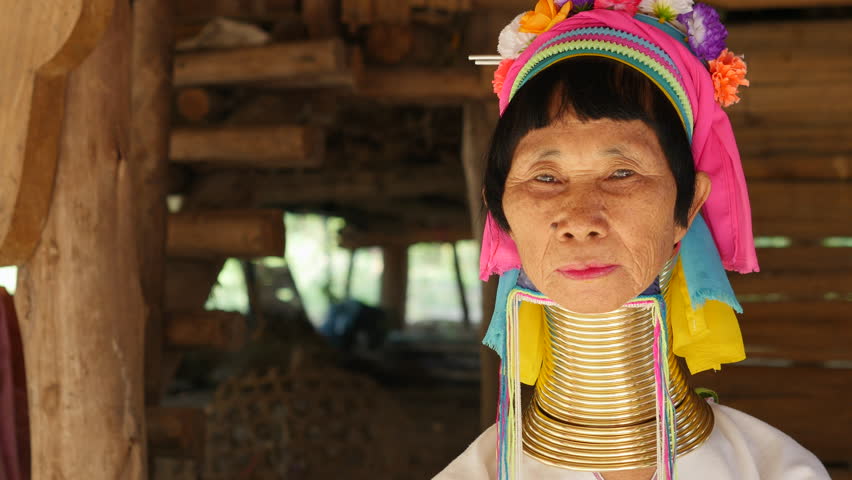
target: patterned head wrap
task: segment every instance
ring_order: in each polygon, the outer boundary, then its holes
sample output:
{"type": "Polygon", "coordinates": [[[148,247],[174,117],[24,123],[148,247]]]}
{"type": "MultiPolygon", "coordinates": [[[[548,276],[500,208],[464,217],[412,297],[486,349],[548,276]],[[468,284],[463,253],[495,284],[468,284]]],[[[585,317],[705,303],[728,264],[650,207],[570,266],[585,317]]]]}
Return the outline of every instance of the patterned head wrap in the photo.
{"type": "MultiPolygon", "coordinates": [[[[498,94],[502,113],[518,90],[535,75],[559,61],[578,56],[593,56],[609,58],[623,63],[643,73],[663,91],[677,110],[690,141],[696,170],[704,172],[711,178],[712,190],[702,212],[725,269],[745,273],[759,271],[752,233],[750,205],[740,158],[729,119],[717,101],[718,89],[704,61],[693,54],[682,33],[670,25],[641,14],[632,17],[621,11],[597,9],[579,13],[566,19],[536,37],[510,65],[498,94]]],[[[492,225],[485,232],[480,276],[486,278],[493,273],[500,274],[521,264],[511,239],[492,225]],[[499,252],[491,248],[496,244],[500,246],[499,252]]]]}

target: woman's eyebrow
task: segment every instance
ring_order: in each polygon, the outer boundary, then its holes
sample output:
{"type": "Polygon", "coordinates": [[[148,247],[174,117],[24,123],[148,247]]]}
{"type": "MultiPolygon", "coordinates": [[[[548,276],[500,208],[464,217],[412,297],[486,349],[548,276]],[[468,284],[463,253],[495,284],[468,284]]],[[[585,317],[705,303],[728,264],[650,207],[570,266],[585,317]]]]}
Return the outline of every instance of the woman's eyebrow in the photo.
{"type": "Polygon", "coordinates": [[[637,160],[637,151],[633,148],[626,148],[620,145],[607,148],[601,151],[601,155],[607,157],[619,157],[626,160],[635,161],[637,160]]]}
{"type": "Polygon", "coordinates": [[[621,146],[613,146],[615,147],[610,147],[603,150],[600,152],[605,156],[613,156],[630,157],[621,146]]]}
{"type": "Polygon", "coordinates": [[[538,159],[549,157],[557,157],[561,155],[561,151],[554,149],[549,149],[541,152],[540,152],[536,155],[538,159]]]}

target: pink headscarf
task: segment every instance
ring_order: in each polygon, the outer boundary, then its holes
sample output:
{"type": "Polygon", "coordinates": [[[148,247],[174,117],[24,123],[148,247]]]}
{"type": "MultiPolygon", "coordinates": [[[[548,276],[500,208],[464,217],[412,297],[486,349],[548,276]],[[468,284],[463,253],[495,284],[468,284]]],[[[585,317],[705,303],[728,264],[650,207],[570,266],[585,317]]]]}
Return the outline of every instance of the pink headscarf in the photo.
{"type": "MultiPolygon", "coordinates": [[[[637,20],[622,12],[600,9],[596,9],[577,14],[561,22],[548,31],[538,36],[519,56],[508,71],[499,97],[501,114],[509,104],[512,87],[519,72],[542,44],[563,33],[586,27],[605,26],[633,34],[662,48],[673,60],[682,77],[682,81],[694,114],[693,136],[691,145],[696,171],[704,172],[711,178],[712,190],[702,210],[702,214],[711,232],[725,269],[745,273],[759,271],[753,238],[750,207],[747,189],[737,146],[728,117],[714,98],[714,86],[707,68],[685,45],[658,28],[637,20]]],[[[484,281],[492,274],[502,275],[505,271],[520,267],[521,263],[516,246],[507,233],[500,228],[489,213],[485,227],[480,262],[480,278],[484,281]]]]}

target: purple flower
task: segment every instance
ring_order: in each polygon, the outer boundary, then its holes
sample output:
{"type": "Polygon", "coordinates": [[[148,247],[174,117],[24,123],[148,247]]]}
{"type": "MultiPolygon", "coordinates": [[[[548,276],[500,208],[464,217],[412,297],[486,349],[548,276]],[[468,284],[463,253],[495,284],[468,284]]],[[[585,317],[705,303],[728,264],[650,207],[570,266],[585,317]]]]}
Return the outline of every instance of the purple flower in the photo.
{"type": "Polygon", "coordinates": [[[715,59],[725,49],[728,32],[722,23],[716,10],[706,4],[696,3],[691,13],[678,15],[678,21],[687,26],[688,40],[689,44],[697,56],[707,61],[715,59]]]}
{"type": "MultiPolygon", "coordinates": [[[[573,3],[572,12],[578,12],[585,11],[593,9],[594,5],[594,0],[575,0],[573,3]]],[[[558,0],[556,2],[560,1],[562,0],[558,0]]]]}

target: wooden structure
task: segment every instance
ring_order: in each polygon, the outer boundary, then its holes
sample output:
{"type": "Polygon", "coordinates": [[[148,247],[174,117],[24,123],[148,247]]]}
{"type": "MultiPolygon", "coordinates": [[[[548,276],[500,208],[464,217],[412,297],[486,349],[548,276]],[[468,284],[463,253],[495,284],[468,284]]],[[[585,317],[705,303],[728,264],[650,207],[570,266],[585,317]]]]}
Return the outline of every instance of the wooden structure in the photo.
{"type": "MultiPolygon", "coordinates": [[[[0,264],[20,266],[17,306],[22,324],[29,386],[34,478],[147,478],[146,455],[192,458],[199,466],[205,462],[203,411],[161,405],[164,391],[184,352],[194,349],[238,350],[246,336],[246,319],[238,314],[202,311],[224,260],[283,254],[283,209],[331,213],[346,218],[345,246],[384,246],[386,263],[383,303],[403,327],[406,295],[406,248],[413,243],[474,238],[481,230],[480,182],[484,149],[497,115],[488,71],[466,63],[467,53],[489,53],[500,28],[531,3],[519,0],[304,0],[134,0],[132,9],[119,0],[49,0],[38,13],[18,1],[3,0],[2,38],[14,48],[1,55],[0,84],[16,96],[0,110],[3,168],[0,208],[0,264]],[[179,211],[167,211],[166,194],[181,198],[179,211]]],[[[730,48],[747,54],[752,85],[730,111],[749,180],[756,235],[769,238],[759,250],[762,273],[731,279],[747,310],[741,321],[751,363],[696,377],[696,383],[717,388],[724,401],[784,429],[830,465],[849,468],[852,407],[842,400],[852,391],[852,248],[839,237],[852,237],[852,117],[850,0],[715,0],[729,17],[730,48]],[[769,15],[775,8],[800,9],[769,15]]],[[[496,393],[496,357],[482,350],[482,424],[493,422],[496,393]]],[[[494,284],[484,286],[483,331],[491,313],[494,284]]]]}

